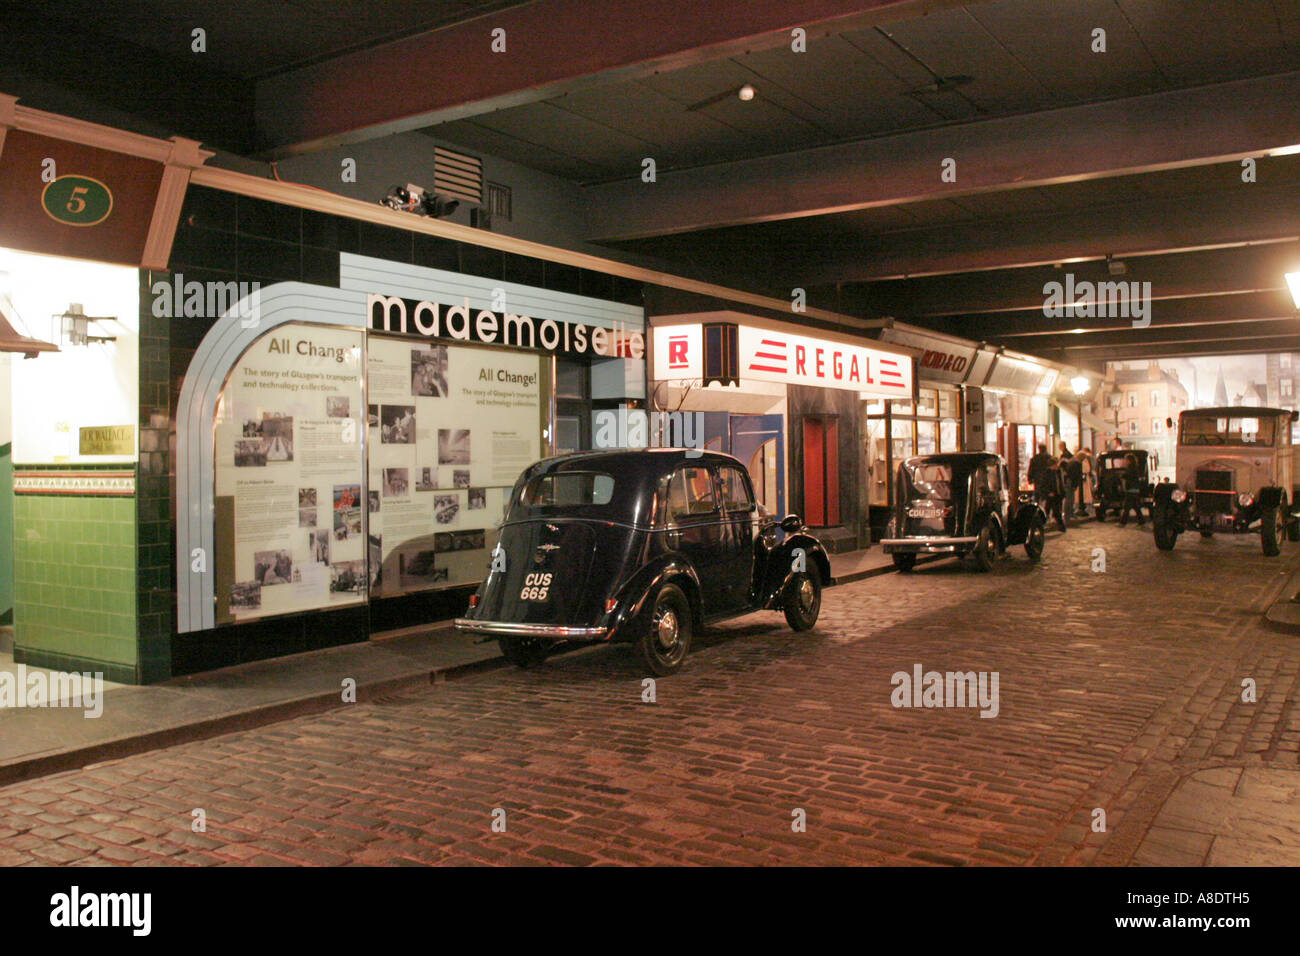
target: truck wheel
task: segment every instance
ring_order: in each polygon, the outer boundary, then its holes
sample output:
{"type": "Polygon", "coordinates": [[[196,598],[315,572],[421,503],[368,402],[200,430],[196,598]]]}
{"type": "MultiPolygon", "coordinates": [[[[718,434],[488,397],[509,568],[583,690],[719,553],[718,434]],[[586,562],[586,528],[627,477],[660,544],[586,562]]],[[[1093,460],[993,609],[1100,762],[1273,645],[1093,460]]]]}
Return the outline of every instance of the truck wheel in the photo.
{"type": "Polygon", "coordinates": [[[638,643],[639,652],[646,667],[654,676],[668,676],[679,670],[689,649],[692,635],[692,621],[690,605],[684,593],[676,585],[667,584],[658,593],[638,643]]]}
{"type": "Polygon", "coordinates": [[[814,627],[819,616],[821,600],[821,588],[818,574],[815,568],[810,567],[806,572],[800,572],[793,576],[787,586],[787,592],[783,608],[788,625],[796,632],[807,631],[814,627]]]}
{"type": "Polygon", "coordinates": [[[508,662],[521,669],[526,669],[536,666],[544,661],[550,648],[547,643],[536,639],[526,638],[500,638],[498,644],[503,656],[508,662]]]}
{"type": "Polygon", "coordinates": [[[916,562],[916,554],[910,553],[896,553],[892,555],[893,563],[896,569],[901,572],[910,572],[914,569],[916,562]]]}
{"type": "Polygon", "coordinates": [[[981,529],[970,555],[974,568],[981,572],[990,572],[993,566],[996,544],[993,536],[994,532],[990,523],[985,523],[981,529]]]}
{"type": "Polygon", "coordinates": [[[1261,521],[1261,541],[1263,553],[1267,556],[1277,556],[1280,552],[1280,543],[1285,535],[1285,510],[1281,505],[1263,514],[1261,521]]]}

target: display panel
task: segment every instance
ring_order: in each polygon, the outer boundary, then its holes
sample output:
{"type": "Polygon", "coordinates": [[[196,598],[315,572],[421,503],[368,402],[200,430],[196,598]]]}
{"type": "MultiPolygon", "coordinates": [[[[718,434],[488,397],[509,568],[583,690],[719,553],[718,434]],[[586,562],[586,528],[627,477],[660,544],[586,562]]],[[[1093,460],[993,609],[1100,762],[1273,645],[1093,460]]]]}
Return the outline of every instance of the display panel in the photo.
{"type": "Polygon", "coordinates": [[[363,332],[291,322],[260,338],[236,363],[218,404],[215,424],[217,621],[223,623],[365,601],[366,561],[362,491],[364,448],[362,360],[363,332]]]}
{"type": "Polygon", "coordinates": [[[369,533],[370,586],[375,597],[393,595],[426,588],[470,584],[483,578],[510,490],[524,467],[541,457],[543,360],[536,354],[440,344],[370,335],[368,350],[369,533]]]}

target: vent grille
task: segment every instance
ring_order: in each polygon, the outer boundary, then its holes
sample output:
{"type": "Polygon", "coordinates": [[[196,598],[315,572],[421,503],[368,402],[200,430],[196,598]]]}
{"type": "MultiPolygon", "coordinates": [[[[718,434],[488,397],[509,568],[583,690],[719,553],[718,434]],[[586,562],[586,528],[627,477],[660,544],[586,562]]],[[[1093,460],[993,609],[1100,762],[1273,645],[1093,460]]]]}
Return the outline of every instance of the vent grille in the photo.
{"type": "Polygon", "coordinates": [[[487,212],[492,217],[510,221],[512,217],[512,192],[510,187],[497,183],[488,182],[487,186],[486,201],[487,212]]]}
{"type": "Polygon", "coordinates": [[[435,160],[434,191],[440,196],[458,199],[481,206],[483,197],[483,186],[482,163],[480,159],[442,148],[435,147],[435,160]]]}

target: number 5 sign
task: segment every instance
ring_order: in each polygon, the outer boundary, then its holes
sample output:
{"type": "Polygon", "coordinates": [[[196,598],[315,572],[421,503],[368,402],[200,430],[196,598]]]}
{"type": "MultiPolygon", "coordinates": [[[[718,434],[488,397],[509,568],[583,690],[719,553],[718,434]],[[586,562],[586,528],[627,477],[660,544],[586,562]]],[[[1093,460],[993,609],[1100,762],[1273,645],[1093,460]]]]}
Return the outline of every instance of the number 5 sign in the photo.
{"type": "Polygon", "coordinates": [[[42,194],[42,206],[47,215],[56,220],[74,226],[92,226],[102,222],[110,215],[113,207],[113,196],[108,187],[97,179],[80,175],[63,175],[46,186],[42,194]]]}

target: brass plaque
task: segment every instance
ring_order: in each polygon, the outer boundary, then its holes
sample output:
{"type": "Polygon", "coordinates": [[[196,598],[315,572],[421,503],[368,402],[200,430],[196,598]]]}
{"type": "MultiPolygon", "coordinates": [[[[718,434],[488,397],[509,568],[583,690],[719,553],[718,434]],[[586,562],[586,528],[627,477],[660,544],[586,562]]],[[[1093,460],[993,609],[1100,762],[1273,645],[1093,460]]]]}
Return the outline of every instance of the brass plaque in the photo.
{"type": "Polygon", "coordinates": [[[105,426],[83,427],[79,429],[79,454],[83,456],[110,456],[133,455],[135,451],[135,425],[120,425],[118,426],[105,426]]]}

